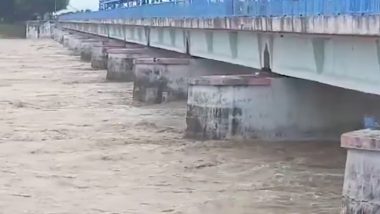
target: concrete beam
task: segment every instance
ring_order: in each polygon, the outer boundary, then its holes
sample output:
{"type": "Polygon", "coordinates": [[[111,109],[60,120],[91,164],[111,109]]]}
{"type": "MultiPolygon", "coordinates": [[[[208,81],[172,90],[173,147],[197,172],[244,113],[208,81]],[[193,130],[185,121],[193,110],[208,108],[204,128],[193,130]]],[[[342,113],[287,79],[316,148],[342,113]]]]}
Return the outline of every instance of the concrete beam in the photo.
{"type": "Polygon", "coordinates": [[[187,43],[186,45],[187,40],[186,35],[187,31],[185,29],[165,28],[150,28],[149,33],[149,42],[150,46],[158,48],[160,48],[181,53],[187,53],[187,43]]]}
{"type": "Polygon", "coordinates": [[[181,19],[175,18],[162,18],[140,19],[124,19],[102,20],[75,20],[65,21],[61,20],[60,22],[65,25],[72,23],[95,23],[120,24],[130,26],[169,28],[196,29],[201,30],[207,29],[210,30],[247,31],[254,32],[281,33],[314,34],[339,35],[374,36],[380,36],[380,15],[368,15],[364,16],[356,15],[348,15],[326,16],[315,16],[305,17],[301,16],[283,17],[234,17],[212,18],[185,18],[181,19]]]}
{"type": "MultiPolygon", "coordinates": [[[[380,94],[380,40],[376,37],[330,36],[315,34],[272,34],[256,32],[201,29],[144,27],[140,26],[125,26],[127,34],[124,41],[135,42],[142,44],[182,53],[187,53],[192,56],[200,57],[258,69],[270,70],[278,74],[315,81],[326,84],[373,94],[380,94]]],[[[81,25],[96,25],[98,24],[70,23],[68,27],[76,29],[87,29],[81,25]]],[[[112,26],[119,27],[121,24],[101,23],[100,26],[112,26]]],[[[117,35],[113,34],[115,40],[117,35]]]]}

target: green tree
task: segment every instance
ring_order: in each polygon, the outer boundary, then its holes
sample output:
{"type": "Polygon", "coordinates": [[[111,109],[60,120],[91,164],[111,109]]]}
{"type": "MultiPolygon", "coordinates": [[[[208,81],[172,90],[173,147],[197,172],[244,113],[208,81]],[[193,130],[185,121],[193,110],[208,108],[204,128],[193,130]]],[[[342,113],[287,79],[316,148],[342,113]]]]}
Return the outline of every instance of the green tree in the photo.
{"type": "Polygon", "coordinates": [[[38,16],[42,17],[45,13],[51,14],[52,12],[61,10],[66,8],[69,3],[69,0],[1,0],[0,7],[0,18],[2,17],[7,20],[17,20],[15,21],[23,20],[32,19],[38,16]]]}
{"type": "Polygon", "coordinates": [[[7,21],[12,20],[12,19],[14,15],[14,0],[1,0],[0,5],[0,21],[7,21]]]}

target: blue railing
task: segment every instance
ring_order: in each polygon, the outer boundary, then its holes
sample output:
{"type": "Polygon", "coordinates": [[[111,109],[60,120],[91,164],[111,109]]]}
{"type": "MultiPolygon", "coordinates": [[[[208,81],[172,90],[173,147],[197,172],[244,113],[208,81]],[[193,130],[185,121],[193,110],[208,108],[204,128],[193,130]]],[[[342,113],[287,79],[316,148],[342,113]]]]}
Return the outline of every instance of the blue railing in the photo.
{"type": "Polygon", "coordinates": [[[119,7],[121,6],[119,5],[123,5],[126,2],[132,1],[130,0],[99,0],[99,10],[103,10],[112,9],[119,7]]]}
{"type": "Polygon", "coordinates": [[[313,16],[324,15],[331,16],[344,14],[359,15],[365,15],[380,14],[380,0],[248,0],[243,2],[239,1],[241,10],[237,12],[243,15],[254,16],[313,16]]]}
{"type": "Polygon", "coordinates": [[[332,16],[344,14],[357,15],[369,15],[380,14],[380,0],[175,0],[177,1],[154,4],[147,4],[139,6],[85,13],[78,13],[60,16],[60,20],[119,19],[142,18],[195,18],[205,18],[237,16],[266,17],[299,16],[317,16],[319,15],[332,16]]]}

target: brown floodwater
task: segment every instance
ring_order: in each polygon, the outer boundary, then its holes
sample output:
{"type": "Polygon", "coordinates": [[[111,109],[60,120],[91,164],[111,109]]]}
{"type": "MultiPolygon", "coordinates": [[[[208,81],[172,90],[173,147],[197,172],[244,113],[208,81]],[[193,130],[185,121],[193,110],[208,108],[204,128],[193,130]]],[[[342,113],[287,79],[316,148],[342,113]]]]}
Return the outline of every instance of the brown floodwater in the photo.
{"type": "Polygon", "coordinates": [[[0,213],[47,213],[51,214],[120,213],[152,214],[156,213],[223,214],[333,213],[339,213],[345,158],[345,151],[339,147],[339,142],[255,142],[199,141],[184,139],[186,102],[179,102],[147,106],[132,102],[132,83],[111,83],[105,81],[106,71],[95,71],[54,41],[8,40],[2,39],[0,43],[0,108],[2,112],[0,119],[0,213]]]}

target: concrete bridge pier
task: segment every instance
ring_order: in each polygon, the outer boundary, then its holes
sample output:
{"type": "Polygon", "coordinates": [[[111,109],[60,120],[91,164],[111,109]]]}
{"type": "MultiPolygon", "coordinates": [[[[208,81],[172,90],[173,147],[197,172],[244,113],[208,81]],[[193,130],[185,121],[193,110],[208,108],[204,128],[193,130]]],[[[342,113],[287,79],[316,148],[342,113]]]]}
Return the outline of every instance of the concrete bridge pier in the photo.
{"type": "Polygon", "coordinates": [[[361,128],[363,116],[367,114],[379,115],[380,100],[378,97],[299,79],[277,76],[267,73],[258,73],[254,75],[211,76],[197,78],[191,81],[188,93],[187,127],[186,136],[201,139],[231,139],[236,138],[270,140],[268,141],[287,140],[332,139],[337,139],[344,132],[361,128]]]}
{"type": "Polygon", "coordinates": [[[81,42],[79,47],[80,57],[82,61],[91,62],[92,52],[93,47],[97,46],[97,47],[105,45],[118,44],[124,44],[121,42],[117,42],[117,41],[105,38],[99,37],[100,38],[88,39],[90,40],[85,40],[81,42]]]}
{"type": "Polygon", "coordinates": [[[147,103],[158,103],[182,99],[186,99],[188,94],[188,83],[191,78],[207,75],[221,75],[244,74],[251,74],[258,70],[245,67],[205,59],[184,57],[160,57],[154,58],[145,58],[135,59],[134,64],[133,72],[135,76],[134,85],[134,92],[133,94],[134,100],[147,103]]]}
{"type": "Polygon", "coordinates": [[[81,60],[85,61],[89,61],[91,60],[91,50],[93,46],[97,45],[101,45],[105,42],[103,39],[95,38],[78,38],[74,43],[72,49],[75,54],[81,56],[81,60]],[[90,54],[87,53],[89,53],[90,51],[90,54]]]}
{"type": "Polygon", "coordinates": [[[184,54],[178,53],[172,51],[168,51],[156,48],[148,48],[144,46],[136,44],[128,44],[127,48],[119,49],[112,49],[107,51],[108,59],[107,64],[107,80],[116,81],[133,81],[135,75],[133,71],[134,63],[135,60],[142,58],[189,58],[189,56],[184,54]]]}
{"type": "Polygon", "coordinates": [[[55,27],[55,23],[54,23],[50,21],[27,21],[26,24],[26,38],[31,39],[44,39],[51,38],[53,35],[53,30],[55,27]]]}
{"type": "Polygon", "coordinates": [[[108,58],[107,61],[107,80],[114,81],[124,81],[128,82],[134,80],[133,65],[134,60],[140,58],[148,58],[149,56],[148,49],[141,46],[137,46],[133,48],[111,49],[107,51],[108,58]]]}
{"type": "Polygon", "coordinates": [[[95,42],[99,41],[98,39],[88,35],[73,35],[68,37],[69,39],[68,44],[68,48],[73,51],[74,54],[79,56],[81,53],[81,47],[83,42],[95,42]]]}
{"type": "Polygon", "coordinates": [[[69,34],[68,32],[63,30],[59,28],[54,28],[53,31],[53,39],[58,42],[62,44],[63,42],[64,35],[69,34]]]}
{"type": "Polygon", "coordinates": [[[105,41],[106,40],[98,39],[94,39],[96,40],[91,40],[83,41],[80,45],[79,49],[80,53],[80,57],[82,61],[91,62],[91,52],[93,47],[96,46],[101,46],[105,41]]]}
{"type": "Polygon", "coordinates": [[[117,49],[124,48],[128,45],[126,43],[122,42],[109,41],[107,42],[103,42],[103,44],[99,45],[95,45],[91,47],[91,67],[94,69],[98,70],[102,70],[107,69],[107,51],[111,49],[117,49]]]}
{"type": "Polygon", "coordinates": [[[187,82],[189,74],[188,70],[191,59],[181,58],[144,58],[140,59],[136,59],[134,63],[134,69],[135,77],[133,95],[134,100],[135,100],[147,103],[159,103],[177,99],[186,98],[187,88],[187,82]]]}
{"type": "Polygon", "coordinates": [[[84,37],[80,35],[69,32],[68,34],[64,34],[63,37],[63,45],[66,47],[70,50],[74,51],[74,54],[78,54],[79,53],[75,53],[75,50],[80,43],[80,40],[83,39],[87,39],[90,37],[84,37]]]}
{"type": "Polygon", "coordinates": [[[79,50],[81,58],[82,61],[91,62],[92,52],[93,47],[98,47],[106,45],[121,45],[122,47],[123,43],[121,42],[105,38],[94,38],[92,39],[84,40],[80,43],[79,48],[79,50]]]}
{"type": "Polygon", "coordinates": [[[70,37],[74,36],[72,34],[72,33],[69,32],[69,33],[63,35],[63,44],[62,42],[63,46],[68,47],[69,45],[70,37]]]}
{"type": "Polygon", "coordinates": [[[379,213],[380,209],[380,130],[360,130],[343,134],[341,138],[341,146],[347,150],[347,156],[344,180],[343,193],[343,205],[341,213],[344,214],[358,214],[356,213],[374,214],[379,213]]]}
{"type": "Polygon", "coordinates": [[[84,45],[88,44],[89,43],[99,43],[104,41],[108,41],[110,39],[103,38],[96,36],[84,33],[81,33],[69,31],[63,31],[59,29],[56,29],[54,36],[55,40],[62,41],[63,41],[63,45],[67,47],[74,52],[75,55],[80,55],[82,51],[84,45]]]}

